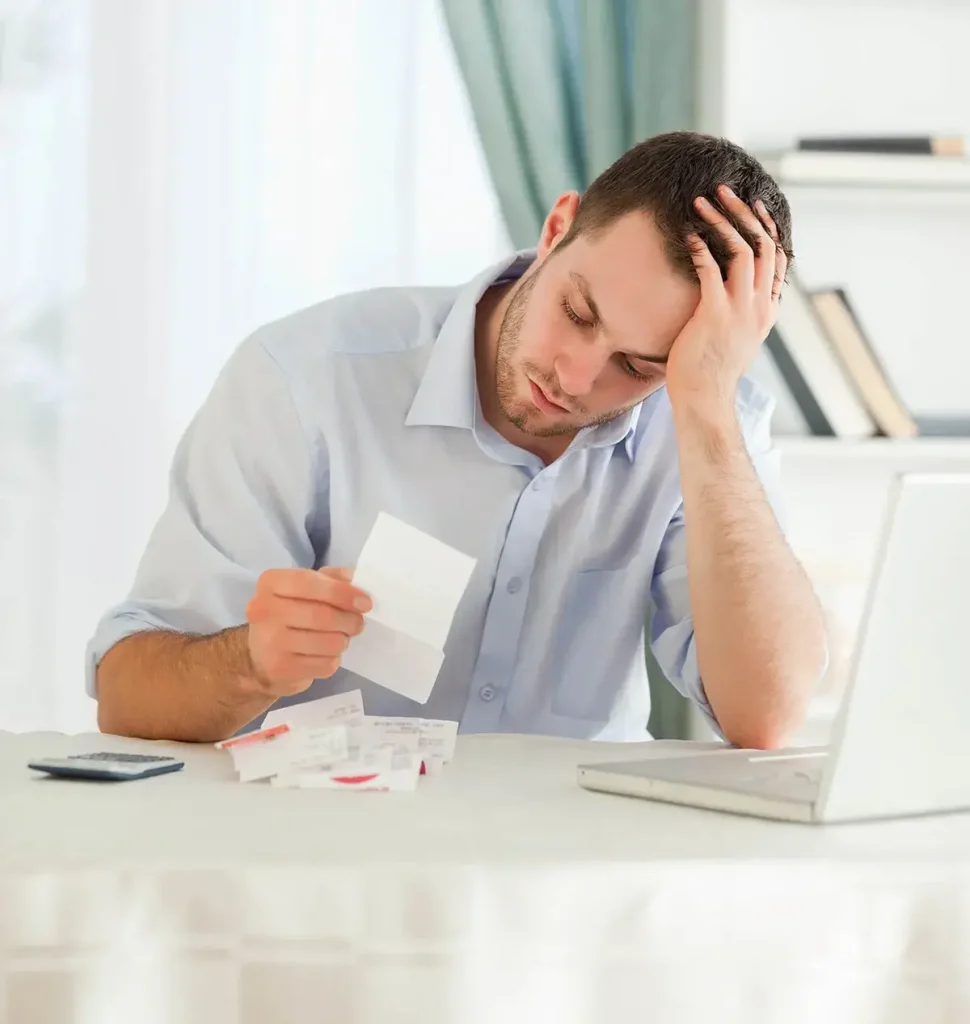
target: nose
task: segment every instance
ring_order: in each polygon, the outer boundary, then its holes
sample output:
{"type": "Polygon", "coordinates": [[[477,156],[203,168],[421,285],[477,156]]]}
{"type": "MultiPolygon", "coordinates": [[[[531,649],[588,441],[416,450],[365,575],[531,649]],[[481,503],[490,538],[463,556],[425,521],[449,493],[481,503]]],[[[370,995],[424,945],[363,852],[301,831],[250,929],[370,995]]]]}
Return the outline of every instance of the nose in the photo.
{"type": "Polygon", "coordinates": [[[575,344],[557,358],[553,364],[560,388],[569,396],[579,398],[589,394],[601,373],[609,355],[595,342],[588,341],[575,344]]]}

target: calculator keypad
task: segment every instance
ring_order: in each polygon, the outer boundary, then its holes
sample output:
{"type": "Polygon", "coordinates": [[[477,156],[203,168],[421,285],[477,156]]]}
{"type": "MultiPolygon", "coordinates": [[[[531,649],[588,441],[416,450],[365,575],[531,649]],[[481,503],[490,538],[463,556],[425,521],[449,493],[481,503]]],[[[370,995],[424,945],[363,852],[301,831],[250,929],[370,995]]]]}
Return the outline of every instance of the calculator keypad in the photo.
{"type": "Polygon", "coordinates": [[[150,763],[167,762],[176,760],[172,757],[132,753],[96,752],[95,753],[71,755],[66,759],[72,760],[97,761],[111,763],[150,763]]]}

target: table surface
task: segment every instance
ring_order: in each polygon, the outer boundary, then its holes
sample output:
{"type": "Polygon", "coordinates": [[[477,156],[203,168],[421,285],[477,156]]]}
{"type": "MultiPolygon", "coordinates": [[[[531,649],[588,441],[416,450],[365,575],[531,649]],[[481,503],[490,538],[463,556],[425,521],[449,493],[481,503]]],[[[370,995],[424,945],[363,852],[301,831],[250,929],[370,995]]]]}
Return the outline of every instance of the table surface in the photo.
{"type": "Polygon", "coordinates": [[[282,790],[234,781],[229,754],[208,748],[95,736],[0,735],[0,1024],[60,1024],[67,1020],[145,1020],[150,992],[154,1021],[188,1024],[318,1024],[321,1006],[340,1024],[525,1024],[554,1019],[560,1024],[671,1024],[714,1019],[721,1024],[967,1024],[970,1010],[970,815],[822,826],[786,824],[584,791],[575,781],[578,764],[656,756],[685,747],[663,742],[631,746],[509,735],[459,736],[454,762],[440,775],[421,778],[417,792],[396,794],[282,790]],[[104,784],[50,779],[27,770],[27,760],[101,749],[169,752],[187,761],[183,771],[147,780],[104,784]]]}
{"type": "Polygon", "coordinates": [[[661,756],[673,750],[704,750],[714,745],[660,741],[631,745],[508,735],[459,736],[454,762],[439,775],[422,777],[417,792],[400,794],[281,790],[262,784],[238,784],[227,753],[207,746],[137,741],[100,735],[0,734],[0,821],[18,824],[0,833],[0,871],[109,866],[149,867],[180,866],[214,867],[243,861],[268,865],[445,863],[536,864],[715,860],[745,862],[784,859],[862,863],[970,862],[970,813],[880,822],[818,826],[781,823],[586,791],[575,781],[578,764],[661,756]],[[168,752],[187,762],[182,772],[144,780],[108,784],[51,779],[25,768],[29,758],[101,750],[168,752]]]}

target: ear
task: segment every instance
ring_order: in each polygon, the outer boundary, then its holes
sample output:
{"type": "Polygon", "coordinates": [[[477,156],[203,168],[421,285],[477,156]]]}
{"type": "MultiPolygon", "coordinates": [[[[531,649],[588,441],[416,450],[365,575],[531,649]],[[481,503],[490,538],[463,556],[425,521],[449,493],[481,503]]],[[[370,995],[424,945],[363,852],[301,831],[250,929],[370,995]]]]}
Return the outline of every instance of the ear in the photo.
{"type": "Polygon", "coordinates": [[[547,217],[543,226],[538,246],[538,259],[543,259],[549,254],[568,232],[574,220],[580,199],[579,192],[571,191],[559,196],[547,217]]]}

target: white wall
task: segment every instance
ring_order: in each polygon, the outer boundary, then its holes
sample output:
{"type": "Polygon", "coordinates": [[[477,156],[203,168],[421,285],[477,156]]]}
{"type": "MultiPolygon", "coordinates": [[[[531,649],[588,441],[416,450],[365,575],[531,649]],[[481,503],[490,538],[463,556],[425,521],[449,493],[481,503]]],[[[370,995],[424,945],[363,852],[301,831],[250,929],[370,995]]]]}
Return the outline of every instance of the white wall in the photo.
{"type": "Polygon", "coordinates": [[[925,132],[970,134],[970,64],[967,60],[967,42],[970,37],[970,4],[960,0],[727,0],[727,132],[748,146],[761,147],[790,142],[799,134],[925,132]]]}
{"type": "Polygon", "coordinates": [[[46,44],[34,20],[43,14],[61,61],[27,90],[8,81],[17,48],[4,44],[0,126],[0,729],[88,728],[95,710],[83,690],[83,651],[101,613],[124,596],[165,497],[171,451],[232,349],[257,325],[340,292],[383,285],[444,284],[466,280],[510,247],[437,0],[280,0],[70,0],[62,4],[13,4],[31,15],[27,37],[46,44]],[[80,312],[60,333],[49,367],[36,368],[37,347],[22,343],[6,312],[16,304],[19,320],[66,293],[80,312]],[[11,397],[40,406],[35,417],[11,415],[11,397]],[[31,425],[42,416],[51,443],[40,446],[31,425]]]}

